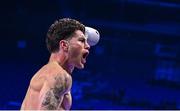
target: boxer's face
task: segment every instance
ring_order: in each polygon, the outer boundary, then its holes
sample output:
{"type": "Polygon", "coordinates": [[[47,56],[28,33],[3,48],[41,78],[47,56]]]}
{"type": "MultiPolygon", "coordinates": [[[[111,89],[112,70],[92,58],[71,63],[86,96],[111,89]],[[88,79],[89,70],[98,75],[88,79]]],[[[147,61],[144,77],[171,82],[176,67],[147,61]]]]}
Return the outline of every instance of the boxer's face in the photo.
{"type": "Polygon", "coordinates": [[[69,41],[68,54],[68,58],[69,58],[68,62],[77,68],[81,69],[84,68],[84,64],[86,63],[86,57],[87,57],[89,53],[89,49],[90,47],[88,43],[87,44],[87,39],[83,33],[82,31],[78,30],[77,30],[73,36],[69,41]]]}

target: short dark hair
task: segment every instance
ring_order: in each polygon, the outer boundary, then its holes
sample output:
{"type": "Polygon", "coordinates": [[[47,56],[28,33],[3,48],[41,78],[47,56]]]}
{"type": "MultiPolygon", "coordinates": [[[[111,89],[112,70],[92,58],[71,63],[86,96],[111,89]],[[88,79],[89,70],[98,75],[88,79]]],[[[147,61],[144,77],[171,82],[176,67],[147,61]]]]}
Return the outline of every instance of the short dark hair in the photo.
{"type": "Polygon", "coordinates": [[[63,18],[63,19],[56,20],[50,27],[47,33],[46,42],[46,43],[48,50],[50,53],[55,52],[59,50],[59,41],[61,40],[70,38],[72,36],[76,30],[81,30],[84,34],[85,32],[85,26],[83,24],[78,21],[74,19],[67,18],[63,18]]]}

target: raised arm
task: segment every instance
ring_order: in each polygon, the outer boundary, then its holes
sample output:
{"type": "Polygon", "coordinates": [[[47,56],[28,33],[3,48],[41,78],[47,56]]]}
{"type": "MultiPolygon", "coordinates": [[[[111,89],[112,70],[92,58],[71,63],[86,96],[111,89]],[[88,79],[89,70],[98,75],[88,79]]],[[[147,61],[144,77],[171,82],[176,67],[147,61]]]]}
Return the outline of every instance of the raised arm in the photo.
{"type": "Polygon", "coordinates": [[[52,110],[63,109],[61,105],[62,103],[62,102],[65,92],[69,90],[71,86],[70,85],[72,84],[69,84],[68,79],[67,77],[62,74],[57,74],[56,76],[48,78],[47,79],[44,84],[42,89],[41,89],[39,98],[40,100],[39,109],[48,110],[52,110]]]}

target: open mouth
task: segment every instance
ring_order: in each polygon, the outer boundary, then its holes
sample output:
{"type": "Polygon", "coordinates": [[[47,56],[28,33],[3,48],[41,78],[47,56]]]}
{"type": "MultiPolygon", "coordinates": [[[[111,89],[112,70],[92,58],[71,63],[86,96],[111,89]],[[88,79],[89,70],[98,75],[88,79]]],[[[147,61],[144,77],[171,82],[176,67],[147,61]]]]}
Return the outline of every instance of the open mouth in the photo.
{"type": "Polygon", "coordinates": [[[83,58],[86,59],[86,57],[87,57],[89,53],[87,52],[83,54],[83,58]]]}
{"type": "Polygon", "coordinates": [[[90,52],[85,52],[82,57],[83,59],[83,63],[86,63],[86,59],[89,53],[90,52]]]}

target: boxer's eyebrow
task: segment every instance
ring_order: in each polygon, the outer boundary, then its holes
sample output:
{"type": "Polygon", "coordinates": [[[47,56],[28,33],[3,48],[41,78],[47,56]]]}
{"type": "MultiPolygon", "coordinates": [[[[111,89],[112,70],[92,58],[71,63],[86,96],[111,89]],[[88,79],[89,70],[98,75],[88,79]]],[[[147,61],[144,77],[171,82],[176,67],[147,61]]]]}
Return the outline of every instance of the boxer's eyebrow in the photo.
{"type": "Polygon", "coordinates": [[[78,38],[79,41],[85,42],[87,40],[83,37],[78,38]]]}
{"type": "Polygon", "coordinates": [[[87,38],[87,36],[83,35],[81,35],[80,38],[88,39],[87,38]]]}

